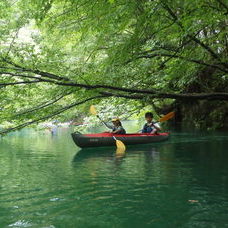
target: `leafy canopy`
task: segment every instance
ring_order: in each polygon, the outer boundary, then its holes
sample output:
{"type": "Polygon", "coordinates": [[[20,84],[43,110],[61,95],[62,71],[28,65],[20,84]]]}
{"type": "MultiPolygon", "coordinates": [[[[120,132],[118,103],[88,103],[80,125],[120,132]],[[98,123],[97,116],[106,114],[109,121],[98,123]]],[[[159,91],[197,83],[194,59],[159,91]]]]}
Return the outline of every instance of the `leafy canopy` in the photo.
{"type": "MultiPolygon", "coordinates": [[[[20,0],[13,2],[6,0],[2,0],[0,4],[0,40],[1,44],[0,59],[0,116],[1,124],[6,122],[12,126],[11,130],[20,128],[58,115],[64,119],[70,119],[86,110],[91,103],[99,103],[103,98],[120,97],[122,103],[130,102],[130,106],[152,103],[158,105],[170,104],[176,100],[204,99],[227,100],[227,74],[228,70],[227,57],[228,44],[227,29],[227,21],[228,7],[224,0],[167,0],[136,0],[131,1],[121,0],[99,0],[95,1],[81,0],[20,0]],[[81,109],[76,108],[80,104],[81,109]]],[[[112,103],[120,100],[111,98],[112,103]]]]}

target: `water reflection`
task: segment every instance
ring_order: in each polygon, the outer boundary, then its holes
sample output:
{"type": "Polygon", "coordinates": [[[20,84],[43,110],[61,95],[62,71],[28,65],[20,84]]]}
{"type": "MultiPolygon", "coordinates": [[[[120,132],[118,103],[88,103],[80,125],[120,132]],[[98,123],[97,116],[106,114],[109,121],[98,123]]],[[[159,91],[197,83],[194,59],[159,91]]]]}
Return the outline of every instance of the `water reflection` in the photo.
{"type": "Polygon", "coordinates": [[[113,160],[118,159],[120,160],[124,158],[129,156],[133,156],[134,154],[141,153],[145,155],[145,159],[148,163],[148,160],[155,160],[159,158],[159,152],[151,145],[147,145],[143,147],[142,145],[137,145],[133,146],[129,147],[126,151],[119,150],[114,147],[92,148],[85,148],[81,149],[74,155],[73,159],[73,163],[82,162],[82,160],[95,160],[98,158],[104,159],[108,159],[108,158],[113,160]]]}
{"type": "Polygon", "coordinates": [[[91,163],[95,163],[98,167],[100,164],[100,162],[97,163],[97,161],[102,161],[104,164],[108,162],[113,162],[116,166],[120,166],[122,162],[123,162],[126,155],[126,153],[118,154],[116,153],[116,149],[115,147],[111,147],[109,148],[99,148],[91,149],[93,148],[87,149],[82,149],[76,153],[72,161],[72,165],[75,167],[80,164],[83,163],[83,165],[91,166],[91,163]]]}
{"type": "Polygon", "coordinates": [[[70,139],[70,132],[60,132],[54,137],[49,134],[22,133],[5,137],[0,143],[0,227],[32,224],[33,227],[214,227],[225,227],[228,223],[227,215],[228,211],[228,137],[223,134],[210,135],[190,133],[175,133],[169,141],[148,145],[128,146],[124,156],[116,156],[116,148],[95,148],[79,150],[70,139]]]}

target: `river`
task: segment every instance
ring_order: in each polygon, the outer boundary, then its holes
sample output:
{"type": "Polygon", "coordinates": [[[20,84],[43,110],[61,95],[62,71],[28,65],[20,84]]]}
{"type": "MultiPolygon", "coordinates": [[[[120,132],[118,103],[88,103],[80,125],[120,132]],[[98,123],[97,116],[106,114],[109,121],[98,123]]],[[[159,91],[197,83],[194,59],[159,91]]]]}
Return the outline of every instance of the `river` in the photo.
{"type": "Polygon", "coordinates": [[[44,228],[93,227],[153,227],[157,228],[190,227],[203,227],[207,228],[214,227],[228,227],[228,134],[224,132],[207,133],[180,131],[172,131],[172,136],[168,141],[149,145],[128,147],[125,155],[120,157],[115,155],[115,148],[81,150],[75,146],[70,135],[71,129],[60,128],[54,136],[47,132],[37,132],[33,130],[25,129],[19,132],[12,133],[0,139],[0,227],[40,227],[44,228]]]}

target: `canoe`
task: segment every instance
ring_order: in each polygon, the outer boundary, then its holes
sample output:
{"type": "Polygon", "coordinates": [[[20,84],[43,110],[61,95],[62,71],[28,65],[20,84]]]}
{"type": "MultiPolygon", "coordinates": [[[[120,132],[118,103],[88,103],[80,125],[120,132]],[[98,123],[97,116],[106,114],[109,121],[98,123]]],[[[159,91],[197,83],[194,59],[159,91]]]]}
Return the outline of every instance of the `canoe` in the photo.
{"type": "Polygon", "coordinates": [[[162,133],[156,134],[142,133],[126,134],[122,135],[110,133],[106,133],[86,134],[82,134],[78,132],[74,132],[76,133],[72,133],[72,138],[76,145],[82,148],[91,147],[98,147],[115,146],[115,139],[112,137],[115,136],[117,140],[121,140],[125,145],[146,144],[150,143],[159,142],[166,140],[169,138],[169,133],[162,133]]]}

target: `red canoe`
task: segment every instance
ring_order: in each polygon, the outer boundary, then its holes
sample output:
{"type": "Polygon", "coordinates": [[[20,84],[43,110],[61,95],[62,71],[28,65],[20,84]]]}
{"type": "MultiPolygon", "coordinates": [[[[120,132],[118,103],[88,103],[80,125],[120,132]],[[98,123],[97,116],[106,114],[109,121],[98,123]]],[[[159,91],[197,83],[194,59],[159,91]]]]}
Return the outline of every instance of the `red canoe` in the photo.
{"type": "Polygon", "coordinates": [[[78,132],[74,132],[76,133],[72,133],[72,137],[76,145],[82,148],[89,147],[100,147],[111,146],[115,146],[115,139],[112,137],[115,136],[117,140],[121,140],[125,145],[146,144],[150,143],[159,142],[166,140],[169,138],[169,133],[161,133],[157,134],[141,133],[127,134],[121,135],[109,133],[86,134],[82,134],[78,132]]]}

